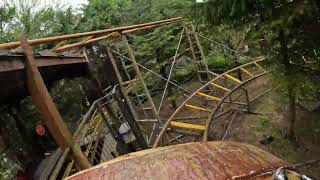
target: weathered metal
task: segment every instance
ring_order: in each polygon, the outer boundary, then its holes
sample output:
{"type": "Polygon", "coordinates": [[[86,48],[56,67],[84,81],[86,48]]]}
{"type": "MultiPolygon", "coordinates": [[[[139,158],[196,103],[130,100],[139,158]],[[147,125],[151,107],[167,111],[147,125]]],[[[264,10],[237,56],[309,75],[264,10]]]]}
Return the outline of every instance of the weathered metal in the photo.
{"type": "MultiPolygon", "coordinates": [[[[268,169],[275,169],[279,167],[288,166],[286,162],[256,147],[251,145],[232,142],[207,142],[203,143],[191,143],[146,150],[126,155],[86,170],[80,172],[68,178],[68,180],[101,179],[119,180],[126,179],[156,179],[195,179],[199,180],[204,179],[211,179],[220,180],[233,179],[239,177],[244,177],[247,175],[259,174],[259,172],[268,169]]],[[[268,178],[267,176],[262,176],[261,179],[268,178]]]]}
{"type": "MultiPolygon", "coordinates": [[[[107,29],[95,31],[79,33],[66,35],[51,37],[37,39],[31,40],[28,41],[31,46],[34,46],[47,43],[63,41],[73,39],[84,37],[93,36],[101,36],[114,32],[121,32],[126,30],[130,30],[144,27],[149,26],[153,27],[157,25],[161,25],[170,23],[174,23],[183,19],[181,17],[177,17],[175,18],[174,18],[163,20],[147,23],[122,27],[113,28],[111,29],[107,29]]],[[[16,48],[20,46],[20,42],[12,42],[8,43],[0,44],[0,49],[12,49],[16,48]]]]}
{"type": "Polygon", "coordinates": [[[27,86],[30,94],[39,112],[42,114],[50,132],[56,142],[62,150],[67,149],[65,148],[71,147],[72,154],[75,160],[82,169],[85,169],[91,167],[91,165],[87,159],[83,155],[79,147],[73,145],[72,137],[71,134],[63,120],[54,103],[46,87],[33,56],[33,52],[31,46],[29,46],[27,38],[22,37],[20,41],[22,46],[25,57],[25,61],[27,80],[27,86]]]}

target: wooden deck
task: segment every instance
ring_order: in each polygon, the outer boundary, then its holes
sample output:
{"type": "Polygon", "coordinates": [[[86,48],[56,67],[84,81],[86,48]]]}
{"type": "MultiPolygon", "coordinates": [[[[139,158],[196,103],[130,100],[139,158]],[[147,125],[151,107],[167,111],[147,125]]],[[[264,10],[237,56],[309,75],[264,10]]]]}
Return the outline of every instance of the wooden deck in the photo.
{"type": "MultiPolygon", "coordinates": [[[[0,82],[3,86],[0,87],[0,105],[9,104],[14,103],[24,98],[29,95],[26,85],[25,58],[23,54],[13,54],[6,51],[0,51],[0,82]]],[[[39,55],[39,54],[35,56],[36,63],[45,82],[48,88],[54,82],[61,79],[65,78],[69,78],[82,76],[86,76],[88,73],[88,69],[87,62],[85,58],[81,56],[62,56],[52,54],[44,55],[39,55]]]]}

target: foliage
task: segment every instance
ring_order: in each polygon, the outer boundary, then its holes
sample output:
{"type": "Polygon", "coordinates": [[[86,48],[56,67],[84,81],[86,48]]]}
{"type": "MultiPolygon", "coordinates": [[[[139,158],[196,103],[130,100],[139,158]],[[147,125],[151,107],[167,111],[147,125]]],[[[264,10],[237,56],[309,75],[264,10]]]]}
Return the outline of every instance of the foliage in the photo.
{"type": "Polygon", "coordinates": [[[16,9],[16,8],[7,4],[3,4],[2,7],[0,4],[0,42],[7,42],[11,40],[12,40],[12,32],[10,32],[10,28],[12,25],[12,21],[15,15],[16,9]]]}
{"type": "Polygon", "coordinates": [[[235,0],[210,0],[206,3],[196,5],[197,10],[195,13],[201,16],[200,20],[207,22],[209,24],[225,24],[235,26],[252,25],[254,29],[260,31],[261,35],[268,38],[271,43],[268,45],[269,53],[275,56],[273,63],[276,69],[275,76],[279,86],[286,90],[289,100],[289,113],[290,127],[289,131],[290,137],[294,137],[295,108],[296,98],[307,93],[318,93],[317,81],[313,78],[309,78],[314,74],[314,69],[307,67],[305,59],[309,60],[318,58],[317,54],[318,48],[320,44],[319,37],[315,30],[320,25],[318,20],[320,11],[319,10],[320,6],[318,1],[310,0],[301,1],[297,0],[289,1],[285,0],[275,1],[259,1],[251,0],[247,1],[243,0],[239,1],[235,0]],[[316,91],[307,91],[311,83],[316,91]]]}

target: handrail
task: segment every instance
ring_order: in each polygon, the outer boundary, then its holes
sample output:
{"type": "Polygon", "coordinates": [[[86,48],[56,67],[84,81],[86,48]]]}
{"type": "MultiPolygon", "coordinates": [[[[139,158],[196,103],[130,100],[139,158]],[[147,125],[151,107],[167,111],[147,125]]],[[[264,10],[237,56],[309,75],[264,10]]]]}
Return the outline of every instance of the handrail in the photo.
{"type": "MultiPolygon", "coordinates": [[[[77,143],[79,140],[79,136],[81,131],[86,123],[88,123],[94,114],[97,109],[99,103],[104,102],[109,96],[115,92],[116,87],[114,87],[112,91],[111,89],[111,92],[100,98],[94,101],[91,105],[89,109],[85,115],[82,119],[81,122],[78,127],[73,136],[74,143],[77,143]]],[[[70,152],[70,147],[69,147],[64,150],[56,164],[50,176],[50,180],[55,180],[59,174],[64,163],[68,156],[70,152]]]]}
{"type": "MultiPolygon", "coordinates": [[[[77,33],[73,34],[57,36],[44,38],[30,40],[28,41],[31,46],[35,46],[52,42],[62,41],[74,39],[83,37],[94,36],[102,36],[111,33],[115,32],[119,32],[120,34],[124,31],[132,32],[136,30],[139,30],[139,28],[145,28],[143,29],[151,28],[157,26],[162,26],[160,25],[175,23],[182,20],[182,17],[178,17],[174,18],[157,21],[141,24],[134,25],[107,29],[88,32],[77,33]]],[[[12,42],[1,44],[0,45],[0,49],[12,49],[16,48],[20,46],[20,42],[18,41],[16,42],[12,42]]]]}

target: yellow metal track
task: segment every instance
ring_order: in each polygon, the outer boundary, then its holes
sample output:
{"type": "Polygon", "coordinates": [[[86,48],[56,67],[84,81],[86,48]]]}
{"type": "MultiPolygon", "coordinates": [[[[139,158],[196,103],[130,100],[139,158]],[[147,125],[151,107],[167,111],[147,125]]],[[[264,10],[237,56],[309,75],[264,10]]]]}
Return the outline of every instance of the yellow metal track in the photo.
{"type": "Polygon", "coordinates": [[[179,128],[187,129],[192,130],[196,130],[203,131],[205,130],[205,126],[203,125],[199,125],[187,123],[174,121],[171,121],[170,124],[171,126],[179,128]]]}
{"type": "Polygon", "coordinates": [[[237,84],[241,84],[241,81],[238,79],[228,74],[225,74],[224,77],[225,77],[231,81],[237,84]]]}
{"type": "Polygon", "coordinates": [[[240,70],[241,70],[245,73],[249,75],[250,77],[254,77],[253,74],[250,73],[250,72],[243,68],[240,68],[240,70]]]}
{"type": "Polygon", "coordinates": [[[222,86],[215,83],[209,83],[212,85],[215,87],[216,87],[225,91],[230,92],[231,90],[222,86]]]}
{"type": "Polygon", "coordinates": [[[194,110],[201,111],[210,112],[210,113],[213,111],[205,108],[204,108],[192,105],[188,104],[185,104],[185,106],[189,108],[194,110]]]}
{"type": "Polygon", "coordinates": [[[206,94],[200,92],[196,93],[198,94],[198,96],[207,98],[211,100],[218,101],[222,100],[221,99],[217,97],[206,94]]]}

